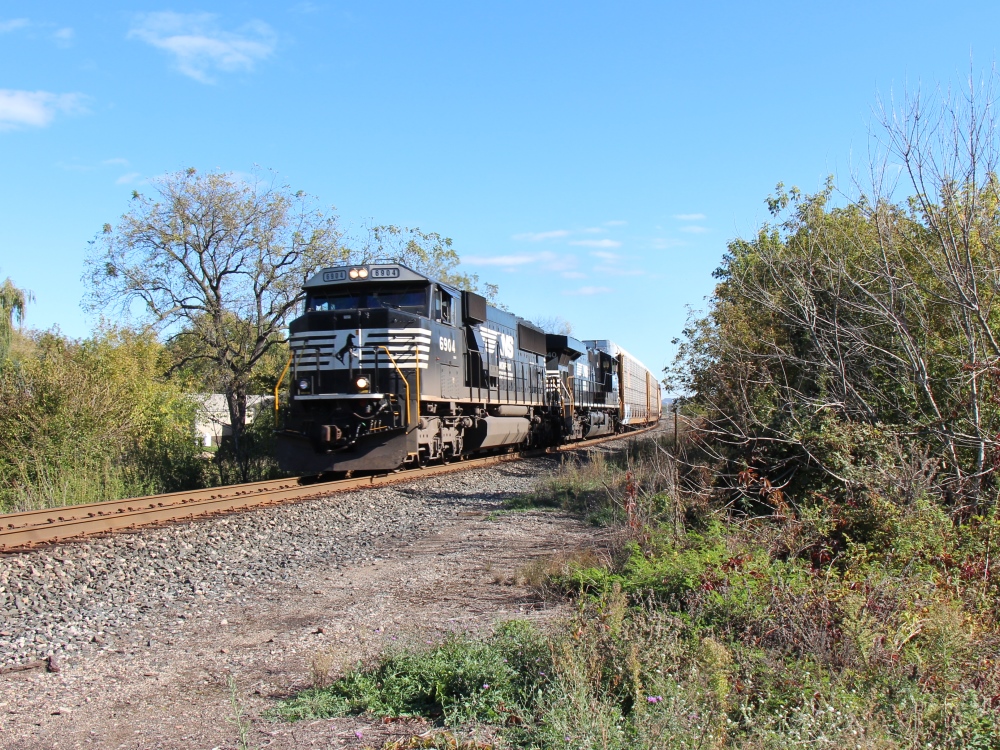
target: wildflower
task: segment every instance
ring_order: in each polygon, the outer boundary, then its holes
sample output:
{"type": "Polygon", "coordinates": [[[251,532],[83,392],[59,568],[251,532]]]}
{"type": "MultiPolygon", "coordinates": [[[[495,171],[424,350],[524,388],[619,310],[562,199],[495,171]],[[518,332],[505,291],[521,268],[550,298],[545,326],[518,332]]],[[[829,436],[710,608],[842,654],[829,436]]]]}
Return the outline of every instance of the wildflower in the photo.
{"type": "Polygon", "coordinates": [[[656,695],[658,696],[647,696],[647,703],[654,704],[663,701],[663,696],[656,695]]]}
{"type": "Polygon", "coordinates": [[[360,730],[355,730],[354,734],[357,739],[362,739],[364,733],[360,730]]]}
{"type": "Polygon", "coordinates": [[[489,689],[489,687],[490,687],[488,683],[484,684],[483,685],[483,689],[489,689]]]}

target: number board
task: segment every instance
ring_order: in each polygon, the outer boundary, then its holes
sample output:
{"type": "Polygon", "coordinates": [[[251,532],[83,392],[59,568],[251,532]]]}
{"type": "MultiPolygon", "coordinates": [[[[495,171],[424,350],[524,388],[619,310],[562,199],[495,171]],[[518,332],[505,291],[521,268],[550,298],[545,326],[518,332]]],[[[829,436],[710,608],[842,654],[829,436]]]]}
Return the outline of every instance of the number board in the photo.
{"type": "Polygon", "coordinates": [[[347,272],[344,270],[323,271],[323,280],[326,282],[347,280],[347,272]]]}
{"type": "Polygon", "coordinates": [[[393,267],[388,267],[384,268],[370,268],[370,277],[377,279],[397,278],[400,276],[400,272],[399,268],[393,267]]]}

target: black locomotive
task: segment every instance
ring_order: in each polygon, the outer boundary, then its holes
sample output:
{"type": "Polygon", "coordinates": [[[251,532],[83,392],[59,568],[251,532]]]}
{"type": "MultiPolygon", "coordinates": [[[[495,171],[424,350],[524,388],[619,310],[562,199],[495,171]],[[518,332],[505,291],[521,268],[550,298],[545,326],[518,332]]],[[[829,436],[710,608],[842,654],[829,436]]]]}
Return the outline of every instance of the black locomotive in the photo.
{"type": "Polygon", "coordinates": [[[530,322],[488,304],[484,297],[440,283],[392,261],[323,269],[306,282],[305,313],[290,323],[289,405],[283,429],[278,432],[278,460],[283,470],[303,474],[365,470],[388,470],[495,449],[551,445],[636,429],[659,421],[661,408],[660,383],[636,360],[608,340],[579,341],[571,337],[547,334],[530,322]]]}

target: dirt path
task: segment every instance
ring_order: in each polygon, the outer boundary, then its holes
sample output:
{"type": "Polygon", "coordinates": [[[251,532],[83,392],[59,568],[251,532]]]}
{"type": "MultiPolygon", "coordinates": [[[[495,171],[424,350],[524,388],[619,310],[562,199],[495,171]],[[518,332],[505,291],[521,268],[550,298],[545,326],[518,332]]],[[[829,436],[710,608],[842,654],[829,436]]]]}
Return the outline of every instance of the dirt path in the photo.
{"type": "Polygon", "coordinates": [[[557,513],[533,512],[491,515],[497,506],[484,503],[479,509],[458,511],[455,525],[409,541],[385,540],[377,551],[377,561],[360,567],[313,566],[293,582],[259,591],[237,603],[178,613],[176,626],[142,634],[144,648],[134,651],[94,650],[62,665],[58,673],[34,671],[0,676],[0,748],[235,748],[238,737],[227,684],[234,679],[238,702],[250,720],[249,747],[281,748],[378,746],[390,733],[405,731],[397,725],[369,725],[354,718],[285,724],[261,716],[278,697],[309,684],[316,657],[335,672],[387,647],[408,642],[434,640],[451,631],[485,632],[498,621],[515,618],[543,621],[559,613],[560,607],[544,604],[525,587],[511,582],[532,559],[594,544],[595,529],[557,513]]]}

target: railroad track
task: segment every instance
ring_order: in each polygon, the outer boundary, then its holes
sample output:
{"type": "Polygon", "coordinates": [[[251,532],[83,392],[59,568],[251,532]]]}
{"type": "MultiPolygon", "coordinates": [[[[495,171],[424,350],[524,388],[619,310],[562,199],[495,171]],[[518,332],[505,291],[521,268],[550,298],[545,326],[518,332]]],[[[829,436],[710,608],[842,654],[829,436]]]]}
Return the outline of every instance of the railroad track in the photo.
{"type": "Polygon", "coordinates": [[[613,440],[632,437],[655,429],[655,425],[646,429],[556,447],[467,459],[448,464],[436,465],[399,472],[322,482],[309,482],[300,477],[133,498],[0,515],[0,553],[21,552],[40,545],[71,540],[93,535],[210,516],[257,507],[307,499],[365,487],[379,486],[553,453],[571,451],[613,440]]]}

